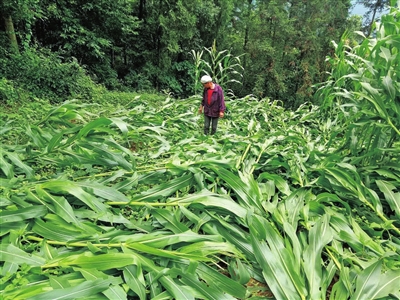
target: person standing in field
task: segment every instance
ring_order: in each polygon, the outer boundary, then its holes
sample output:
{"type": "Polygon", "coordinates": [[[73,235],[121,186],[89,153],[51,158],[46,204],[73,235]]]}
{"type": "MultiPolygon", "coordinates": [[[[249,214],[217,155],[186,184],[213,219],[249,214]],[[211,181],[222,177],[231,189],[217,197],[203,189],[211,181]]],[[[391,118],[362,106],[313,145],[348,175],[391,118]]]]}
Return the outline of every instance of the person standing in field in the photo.
{"type": "Polygon", "coordinates": [[[224,98],[224,93],[222,88],[217,84],[213,82],[211,76],[205,75],[201,77],[201,82],[204,88],[202,100],[201,104],[199,108],[199,114],[204,113],[204,134],[209,134],[210,128],[211,124],[211,135],[215,134],[217,127],[218,123],[218,119],[223,117],[226,108],[224,98]]]}

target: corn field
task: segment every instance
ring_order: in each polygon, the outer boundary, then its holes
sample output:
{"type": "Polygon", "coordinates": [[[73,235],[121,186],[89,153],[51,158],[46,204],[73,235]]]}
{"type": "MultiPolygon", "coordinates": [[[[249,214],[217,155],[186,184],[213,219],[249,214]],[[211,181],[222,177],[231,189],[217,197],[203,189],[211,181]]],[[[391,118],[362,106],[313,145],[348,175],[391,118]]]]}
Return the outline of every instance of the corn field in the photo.
{"type": "Polygon", "coordinates": [[[178,99],[106,94],[101,104],[89,104],[76,100],[47,108],[39,106],[37,114],[25,119],[17,115],[1,121],[0,184],[0,295],[3,300],[106,299],[216,299],[333,299],[400,299],[400,101],[399,68],[400,30],[398,10],[393,9],[377,26],[378,35],[353,48],[346,46],[345,37],[336,46],[336,56],[330,59],[332,70],[329,80],[321,85],[316,97],[324,97],[323,105],[306,103],[294,111],[285,110],[279,101],[252,98],[227,99],[229,114],[220,121],[216,136],[202,135],[202,116],[196,113],[201,98],[178,99]]]}

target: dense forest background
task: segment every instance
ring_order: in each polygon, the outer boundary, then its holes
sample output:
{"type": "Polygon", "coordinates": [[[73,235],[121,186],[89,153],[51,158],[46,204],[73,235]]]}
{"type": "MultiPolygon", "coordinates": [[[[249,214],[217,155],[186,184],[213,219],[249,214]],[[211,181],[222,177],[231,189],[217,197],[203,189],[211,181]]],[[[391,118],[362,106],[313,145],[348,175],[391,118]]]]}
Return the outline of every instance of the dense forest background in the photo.
{"type": "Polygon", "coordinates": [[[362,30],[367,37],[371,32],[373,22],[390,1],[311,0],[307,1],[289,0],[262,1],[214,0],[193,0],[153,1],[149,0],[83,1],[43,1],[33,0],[19,1],[3,0],[0,4],[1,21],[0,26],[0,96],[4,99],[22,96],[18,89],[30,92],[27,97],[47,97],[53,102],[60,102],[69,97],[89,98],[93,96],[92,82],[103,84],[108,90],[165,92],[178,97],[187,97],[198,92],[197,80],[202,68],[208,67],[207,71],[226,89],[228,95],[241,97],[251,94],[260,99],[266,97],[283,101],[287,107],[297,107],[304,102],[311,101],[314,92],[313,85],[326,79],[329,64],[325,63],[326,56],[333,54],[332,41],[339,40],[345,31],[349,31],[349,44],[357,44],[358,36],[352,33],[356,30],[362,30]],[[361,16],[350,15],[351,7],[357,3],[364,5],[367,10],[363,25],[361,16]],[[229,80],[224,80],[219,72],[227,69],[231,70],[229,80]]]}

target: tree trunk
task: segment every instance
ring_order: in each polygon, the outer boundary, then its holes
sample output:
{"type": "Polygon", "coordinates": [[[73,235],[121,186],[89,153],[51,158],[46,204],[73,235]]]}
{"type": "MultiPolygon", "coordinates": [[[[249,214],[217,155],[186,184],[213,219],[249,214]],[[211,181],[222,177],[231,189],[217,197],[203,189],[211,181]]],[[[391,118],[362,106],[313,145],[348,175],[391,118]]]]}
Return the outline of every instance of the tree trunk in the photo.
{"type": "Polygon", "coordinates": [[[4,16],[5,26],[5,30],[9,38],[10,42],[10,47],[15,53],[19,53],[18,43],[17,40],[15,32],[13,23],[12,18],[11,16],[6,16],[5,18],[4,16]]]}
{"type": "Polygon", "coordinates": [[[381,4],[379,0],[376,3],[376,4],[373,9],[373,14],[371,18],[371,21],[369,25],[368,30],[367,37],[369,37],[371,33],[373,24],[375,20],[376,14],[378,9],[381,4]]]}

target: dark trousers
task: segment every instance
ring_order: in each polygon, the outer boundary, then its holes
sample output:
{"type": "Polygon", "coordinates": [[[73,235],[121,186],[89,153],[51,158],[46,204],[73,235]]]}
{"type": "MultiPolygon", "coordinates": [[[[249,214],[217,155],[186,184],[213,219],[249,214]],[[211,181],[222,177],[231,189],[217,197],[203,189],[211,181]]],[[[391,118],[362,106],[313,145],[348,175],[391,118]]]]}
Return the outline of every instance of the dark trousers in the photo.
{"type": "Polygon", "coordinates": [[[206,136],[209,132],[210,126],[211,123],[211,135],[215,134],[215,133],[217,129],[218,119],[220,118],[216,117],[212,117],[205,115],[204,116],[205,121],[204,124],[204,134],[206,134],[206,136]]]}

